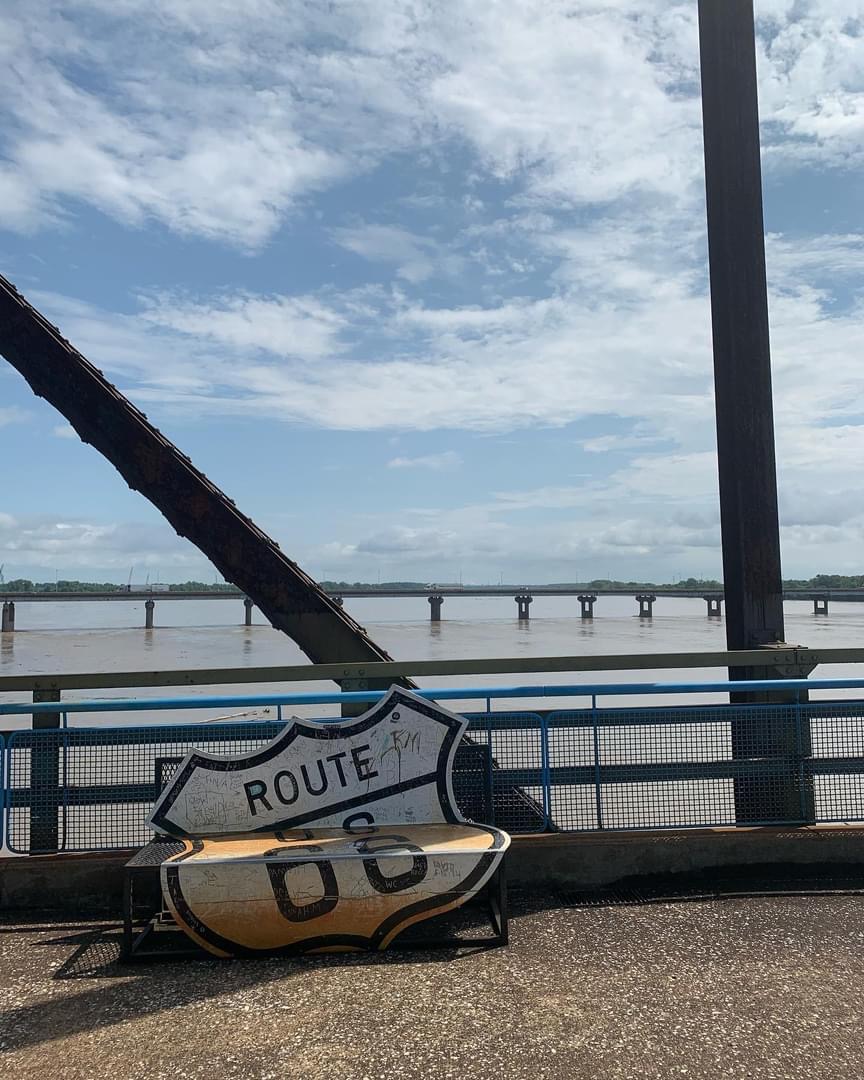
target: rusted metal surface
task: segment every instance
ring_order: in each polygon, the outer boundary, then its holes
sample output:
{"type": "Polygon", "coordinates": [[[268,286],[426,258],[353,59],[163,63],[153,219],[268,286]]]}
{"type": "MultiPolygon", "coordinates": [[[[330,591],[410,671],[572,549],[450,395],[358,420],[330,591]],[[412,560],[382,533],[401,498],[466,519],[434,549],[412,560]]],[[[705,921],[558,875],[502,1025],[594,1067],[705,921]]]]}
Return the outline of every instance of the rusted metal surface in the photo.
{"type": "Polygon", "coordinates": [[[390,656],[292,560],[175,446],[75,348],[0,275],[0,352],[23,376],[36,394],[51,403],[68,421],[80,436],[108,459],[130,485],[154,503],[179,535],[188,539],[206,555],[223,576],[251,598],[273,625],[288,634],[314,662],[387,661],[390,656]]]}
{"type": "MultiPolygon", "coordinates": [[[[699,0],[698,6],[717,439],[727,645],[730,650],[755,648],[785,641],[763,217],[754,17],[752,0],[699,0]]],[[[815,816],[812,794],[803,801],[799,787],[778,775],[772,782],[736,780],[736,803],[738,824],[759,822],[794,813],[809,821],[815,816]]],[[[733,757],[809,756],[809,729],[799,728],[791,712],[789,722],[755,727],[746,722],[732,724],[733,757]]],[[[765,678],[766,671],[729,668],[731,680],[765,678]]],[[[738,700],[754,700],[749,694],[738,700]]]]}
{"type": "Polygon", "coordinates": [[[784,640],[784,632],[767,293],[764,248],[760,150],[752,0],[699,0],[702,94],[720,499],[726,611],[727,646],[731,649],[747,649],[784,640]]]}

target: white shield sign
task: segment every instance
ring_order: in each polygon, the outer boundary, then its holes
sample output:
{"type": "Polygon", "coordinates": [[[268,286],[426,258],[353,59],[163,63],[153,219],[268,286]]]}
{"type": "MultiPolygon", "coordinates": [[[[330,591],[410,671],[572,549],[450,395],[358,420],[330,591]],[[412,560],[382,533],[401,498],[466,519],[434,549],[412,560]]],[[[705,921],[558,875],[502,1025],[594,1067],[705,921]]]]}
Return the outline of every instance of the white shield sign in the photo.
{"type": "Polygon", "coordinates": [[[295,720],[270,743],[248,754],[218,757],[195,749],[189,753],[156,803],[147,824],[157,832],[177,837],[197,837],[296,829],[303,826],[346,828],[359,824],[409,824],[463,821],[453,797],[451,778],[453,756],[468,721],[401,688],[393,687],[382,701],[361,716],[344,722],[324,724],[295,720]]]}

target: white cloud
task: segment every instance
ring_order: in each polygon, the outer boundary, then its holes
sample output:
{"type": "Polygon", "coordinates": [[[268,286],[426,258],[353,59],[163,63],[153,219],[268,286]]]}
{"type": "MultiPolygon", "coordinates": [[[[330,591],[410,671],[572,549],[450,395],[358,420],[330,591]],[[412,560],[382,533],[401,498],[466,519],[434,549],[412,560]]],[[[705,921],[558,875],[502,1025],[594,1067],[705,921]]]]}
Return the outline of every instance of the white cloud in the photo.
{"type": "Polygon", "coordinates": [[[0,407],[0,428],[13,424],[26,422],[30,415],[27,411],[16,406],[0,407]]]}
{"type": "Polygon", "coordinates": [[[864,8],[860,0],[810,0],[806,5],[787,0],[762,0],[756,11],[760,18],[760,98],[768,161],[810,161],[821,168],[855,166],[864,157],[864,59],[861,46],[864,8]]]}
{"type": "Polygon", "coordinates": [[[462,464],[462,457],[455,451],[445,451],[440,453],[413,457],[396,457],[387,462],[387,467],[391,469],[423,469],[435,471],[453,469],[462,464]]]}
{"type": "Polygon", "coordinates": [[[148,302],[143,317],[159,327],[177,331],[202,340],[209,339],[237,351],[262,350],[280,356],[288,356],[314,360],[332,355],[343,350],[338,337],[345,324],[344,318],[314,297],[266,297],[242,295],[226,297],[222,302],[216,299],[204,304],[192,302],[180,303],[164,298],[148,302]]]}
{"type": "MultiPolygon", "coordinates": [[[[559,265],[563,283],[546,297],[511,299],[490,307],[433,307],[374,292],[297,296],[224,295],[200,302],[163,295],[146,300],[139,315],[118,315],[47,293],[36,297],[67,337],[114,378],[122,378],[135,399],[202,415],[258,415],[343,430],[427,430],[454,428],[492,431],[540,425],[563,425],[588,416],[615,416],[636,423],[639,438],[667,440],[687,454],[713,450],[712,368],[708,301],[688,235],[682,244],[642,235],[638,274],[632,282],[620,273],[619,225],[610,223],[604,247],[601,225],[593,226],[586,246],[570,247],[559,265]]],[[[832,306],[827,288],[814,288],[813,279],[854,281],[861,254],[860,236],[815,238],[800,243],[772,237],[768,263],[774,288],[771,308],[778,436],[782,445],[802,442],[799,430],[838,416],[864,415],[859,359],[860,310],[855,302],[832,306]]],[[[587,450],[610,446],[595,442],[587,450]]]]}
{"type": "Polygon", "coordinates": [[[17,567],[42,568],[56,568],[64,575],[95,568],[105,571],[126,569],[130,566],[175,568],[182,573],[185,568],[200,568],[205,561],[199,552],[187,542],[177,537],[166,523],[120,522],[60,519],[44,515],[16,515],[0,514],[0,562],[7,564],[6,576],[17,567]]]}
{"type": "MultiPolygon", "coordinates": [[[[56,0],[32,0],[0,15],[0,86],[7,124],[0,204],[6,225],[27,229],[70,212],[70,200],[86,202],[132,226],[154,217],[173,230],[249,247],[264,243],[308,196],[409,150],[439,154],[447,140],[469,146],[483,171],[515,183],[522,199],[554,206],[610,203],[631,196],[685,202],[702,199],[695,3],[663,0],[608,0],[604,3],[519,0],[503,5],[365,0],[346,5],[252,3],[233,10],[229,4],[86,0],[74,10],[56,0]]],[[[790,0],[760,2],[762,97],[771,157],[819,152],[820,160],[845,165],[861,157],[864,107],[858,0],[815,0],[805,7],[790,0]]],[[[425,243],[401,237],[386,224],[363,226],[366,234],[342,241],[364,245],[374,258],[398,259],[403,277],[416,282],[429,275],[425,243]]]]}
{"type": "Polygon", "coordinates": [[[435,242],[427,238],[417,236],[405,229],[390,225],[363,224],[359,226],[333,229],[333,237],[343,247],[371,261],[395,264],[397,276],[413,284],[417,284],[429,278],[446,262],[450,272],[456,272],[462,263],[456,256],[445,256],[440,253],[435,242]]]}

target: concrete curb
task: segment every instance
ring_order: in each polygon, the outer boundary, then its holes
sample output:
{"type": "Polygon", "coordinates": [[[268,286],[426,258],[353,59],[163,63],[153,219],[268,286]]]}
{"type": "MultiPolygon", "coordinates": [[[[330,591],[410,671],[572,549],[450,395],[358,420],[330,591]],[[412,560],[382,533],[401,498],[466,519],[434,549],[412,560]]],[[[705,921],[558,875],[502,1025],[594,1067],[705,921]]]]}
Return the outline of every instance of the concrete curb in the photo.
{"type": "MultiPolygon", "coordinates": [[[[729,828],[636,832],[564,833],[514,836],[507,862],[509,883],[525,891],[540,892],[560,887],[587,890],[660,875],[691,874],[724,868],[753,869],[783,866],[864,868],[864,825],[832,825],[795,828],[729,828]]],[[[69,915],[118,916],[121,911],[123,866],[134,850],[0,858],[0,911],[50,910],[69,915]]]]}

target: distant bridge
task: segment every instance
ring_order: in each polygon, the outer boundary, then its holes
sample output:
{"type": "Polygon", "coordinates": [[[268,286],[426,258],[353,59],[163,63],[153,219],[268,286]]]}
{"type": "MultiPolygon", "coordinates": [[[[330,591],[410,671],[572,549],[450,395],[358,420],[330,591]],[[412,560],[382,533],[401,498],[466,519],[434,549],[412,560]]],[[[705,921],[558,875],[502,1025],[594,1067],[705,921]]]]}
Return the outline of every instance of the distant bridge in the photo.
{"type": "MultiPolygon", "coordinates": [[[[595,603],[604,596],[633,596],[639,618],[652,618],[654,603],[661,597],[704,599],[708,617],[721,617],[724,594],[723,589],[637,588],[595,588],[590,586],[514,585],[466,586],[446,585],[438,586],[433,584],[419,588],[371,588],[355,587],[333,588],[324,590],[341,604],[345,598],[376,598],[425,597],[430,605],[430,620],[439,623],[445,598],[472,597],[511,597],[517,605],[517,619],[529,620],[531,602],[538,596],[573,596],[578,600],[582,619],[593,619],[595,603]]],[[[21,603],[112,602],[143,602],[145,606],[145,628],[153,629],[156,601],[225,600],[242,601],[245,609],[245,625],[252,625],[253,601],[239,591],[197,591],[119,590],[115,592],[4,592],[0,587],[0,598],[3,602],[1,632],[11,632],[15,630],[16,605],[21,603]]],[[[805,589],[784,591],[783,600],[813,601],[813,615],[827,615],[829,602],[864,602],[864,589],[830,590],[805,589]]]]}

